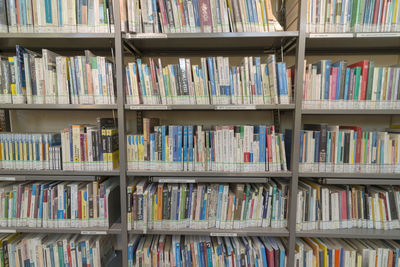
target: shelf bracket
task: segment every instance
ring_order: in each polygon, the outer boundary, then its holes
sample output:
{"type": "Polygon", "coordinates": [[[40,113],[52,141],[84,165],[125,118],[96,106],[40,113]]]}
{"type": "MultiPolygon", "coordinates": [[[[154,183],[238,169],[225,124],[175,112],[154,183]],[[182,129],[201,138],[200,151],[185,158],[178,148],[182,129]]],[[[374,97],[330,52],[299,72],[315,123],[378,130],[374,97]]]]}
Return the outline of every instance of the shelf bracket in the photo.
{"type": "Polygon", "coordinates": [[[136,57],[141,57],[142,55],[141,51],[135,47],[133,43],[125,41],[123,43],[124,48],[130,52],[130,53],[136,57]]]}

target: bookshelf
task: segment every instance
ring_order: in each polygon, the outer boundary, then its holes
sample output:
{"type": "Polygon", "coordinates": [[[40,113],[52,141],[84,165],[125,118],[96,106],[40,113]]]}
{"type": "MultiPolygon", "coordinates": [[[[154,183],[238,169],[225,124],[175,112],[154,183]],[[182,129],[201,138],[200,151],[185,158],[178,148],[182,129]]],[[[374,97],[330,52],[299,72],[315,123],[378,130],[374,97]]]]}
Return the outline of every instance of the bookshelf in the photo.
{"type": "MultiPolygon", "coordinates": [[[[119,235],[121,239],[123,266],[128,266],[128,234],[166,234],[224,236],[271,236],[288,237],[288,266],[294,266],[295,243],[296,237],[313,237],[391,239],[400,239],[400,230],[366,230],[360,229],[296,231],[296,206],[299,178],[308,177],[321,178],[322,183],[333,184],[400,184],[399,174],[387,173],[317,173],[299,172],[299,160],[300,132],[304,116],[311,115],[400,115],[400,110],[382,110],[322,109],[306,110],[302,108],[303,64],[306,55],[349,54],[399,54],[400,40],[400,33],[306,33],[306,1],[300,1],[298,13],[298,31],[292,31],[265,33],[182,33],[160,34],[129,34],[121,32],[120,13],[115,11],[115,33],[5,33],[0,34],[0,52],[12,52],[17,44],[32,49],[45,47],[59,51],[78,51],[84,49],[107,52],[114,48],[117,101],[117,105],[102,105],[0,104],[0,109],[9,110],[42,110],[46,112],[63,110],[94,111],[116,111],[118,119],[120,166],[118,170],[108,171],[66,171],[48,170],[34,171],[12,170],[0,170],[0,181],[29,181],[34,180],[93,181],[98,176],[118,177],[120,184],[120,223],[114,223],[107,229],[96,227],[80,229],[67,228],[61,230],[66,233],[78,233],[90,235],[119,235]],[[287,112],[292,116],[292,147],[290,171],[284,172],[243,173],[148,171],[132,171],[127,169],[126,134],[128,113],[135,112],[139,115],[146,111],[196,111],[198,110],[213,112],[225,111],[246,112],[250,111],[287,112]],[[282,49],[284,53],[294,53],[296,69],[294,103],[285,105],[138,105],[125,104],[125,50],[136,56],[186,56],[213,55],[258,55],[270,52],[280,53],[282,49]],[[198,183],[202,182],[237,183],[241,182],[264,183],[270,178],[290,178],[290,195],[288,227],[283,229],[263,228],[254,228],[223,230],[219,229],[195,230],[127,230],[127,198],[125,190],[128,177],[149,177],[154,182],[173,182],[198,183]]],[[[24,232],[31,233],[58,233],[59,229],[16,228],[0,228],[0,233],[24,232]]],[[[120,10],[120,1],[114,1],[114,10],[120,10]]]]}

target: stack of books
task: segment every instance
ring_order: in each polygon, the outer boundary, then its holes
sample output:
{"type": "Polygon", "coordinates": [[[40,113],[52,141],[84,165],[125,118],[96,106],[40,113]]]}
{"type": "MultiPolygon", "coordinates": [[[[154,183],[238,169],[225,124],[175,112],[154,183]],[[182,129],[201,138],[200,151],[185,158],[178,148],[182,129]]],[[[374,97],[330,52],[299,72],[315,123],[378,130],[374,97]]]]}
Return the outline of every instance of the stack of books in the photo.
{"type": "Polygon", "coordinates": [[[62,56],[46,49],[42,49],[42,55],[36,53],[17,45],[16,50],[16,57],[0,58],[0,103],[3,104],[11,103],[16,104],[116,104],[114,82],[113,63],[104,57],[96,56],[87,49],[84,56],[68,57],[62,56]]]}
{"type": "Polygon", "coordinates": [[[399,251],[400,247],[398,240],[382,240],[376,239],[372,240],[360,239],[341,239],[319,238],[302,238],[304,239],[296,239],[295,266],[311,267],[316,266],[344,266],[348,267],[365,266],[398,266],[398,259],[400,255],[399,251]]]}
{"type": "Polygon", "coordinates": [[[300,172],[338,172],[351,173],[355,172],[376,173],[400,173],[400,151],[399,147],[400,139],[400,135],[398,132],[384,131],[363,131],[360,126],[329,126],[326,124],[305,124],[304,129],[300,133],[300,162],[299,166],[300,172]]]}
{"type": "Polygon", "coordinates": [[[129,170],[157,170],[180,171],[209,171],[232,172],[263,172],[268,171],[272,172],[287,171],[286,156],[291,154],[286,151],[284,134],[275,133],[275,127],[262,125],[256,126],[247,125],[239,126],[216,126],[209,130],[200,125],[194,126],[182,126],[168,125],[159,126],[159,119],[143,118],[143,134],[127,134],[127,157],[129,170]]]}
{"type": "Polygon", "coordinates": [[[62,169],[61,158],[61,137],[59,133],[39,133],[35,134],[25,133],[6,133],[2,132],[0,135],[0,168],[4,169],[13,170],[23,169],[30,170],[58,170],[62,169]]]}
{"type": "Polygon", "coordinates": [[[126,66],[127,88],[126,86],[127,104],[255,104],[288,104],[292,102],[294,78],[294,67],[287,69],[285,62],[276,62],[275,55],[269,55],[262,64],[260,57],[245,57],[239,66],[230,66],[229,57],[215,57],[201,58],[201,65],[191,64],[190,58],[179,58],[178,64],[170,64],[164,67],[160,59],[149,58],[149,65],[143,63],[141,59],[137,59],[136,62],[130,63],[126,66]]]}
{"type": "Polygon", "coordinates": [[[276,18],[273,9],[271,1],[267,0],[258,1],[254,0],[247,1],[239,0],[185,0],[177,2],[168,0],[164,1],[134,0],[124,0],[122,17],[127,18],[129,22],[122,29],[129,28],[129,32],[144,33],[164,33],[187,32],[274,32],[283,30],[276,18]]]}
{"type": "Polygon", "coordinates": [[[265,184],[204,184],[176,184],[152,183],[148,184],[145,178],[128,186],[127,190],[128,206],[128,230],[135,229],[141,230],[148,229],[180,229],[184,228],[195,229],[239,229],[261,227],[283,228],[287,226],[288,211],[289,181],[282,179],[272,180],[265,184]]]}
{"type": "Polygon", "coordinates": [[[114,219],[109,216],[110,211],[117,203],[109,202],[110,194],[114,194],[119,184],[117,180],[111,178],[92,182],[28,182],[24,183],[6,182],[0,182],[0,203],[2,208],[0,212],[0,227],[60,228],[104,227],[107,228],[111,225],[108,219],[114,219]]]}
{"type": "Polygon", "coordinates": [[[62,132],[61,135],[63,170],[84,171],[111,171],[119,167],[119,153],[118,130],[116,118],[97,118],[97,125],[71,125],[62,132]]]}
{"type": "Polygon", "coordinates": [[[150,266],[153,262],[157,266],[225,266],[229,267],[238,266],[278,266],[282,267],[286,266],[287,258],[286,254],[288,240],[283,238],[263,237],[220,237],[198,236],[180,236],[152,235],[143,236],[135,235],[129,237],[128,254],[128,266],[150,266]]]}
{"type": "Polygon", "coordinates": [[[2,0],[0,3],[0,32],[9,32],[13,33],[18,32],[24,33],[28,32],[43,33],[54,33],[65,32],[69,33],[80,32],[103,33],[114,32],[113,1],[109,0],[93,1],[95,0],[83,1],[71,0],[55,1],[35,0],[31,1],[19,0],[2,0]]]}
{"type": "Polygon", "coordinates": [[[400,65],[396,65],[388,67],[376,67],[373,61],[364,60],[348,66],[347,61],[341,61],[334,63],[329,60],[322,60],[315,63],[306,65],[305,79],[303,94],[303,109],[318,109],[322,108],[327,109],[400,109],[400,65]]]}
{"type": "Polygon", "coordinates": [[[305,230],[348,229],[352,228],[367,229],[382,229],[386,230],[399,229],[399,213],[398,209],[400,202],[400,188],[397,186],[361,186],[339,185],[321,185],[309,180],[304,180],[299,183],[299,189],[297,197],[297,219],[296,226],[297,230],[305,230]]]}
{"type": "Polygon", "coordinates": [[[106,266],[115,253],[113,242],[115,242],[113,238],[109,236],[105,237],[101,236],[87,236],[64,234],[49,235],[45,234],[18,234],[1,234],[0,241],[2,245],[0,249],[0,262],[1,266],[72,266],[80,267],[89,266],[97,267],[106,266]]]}

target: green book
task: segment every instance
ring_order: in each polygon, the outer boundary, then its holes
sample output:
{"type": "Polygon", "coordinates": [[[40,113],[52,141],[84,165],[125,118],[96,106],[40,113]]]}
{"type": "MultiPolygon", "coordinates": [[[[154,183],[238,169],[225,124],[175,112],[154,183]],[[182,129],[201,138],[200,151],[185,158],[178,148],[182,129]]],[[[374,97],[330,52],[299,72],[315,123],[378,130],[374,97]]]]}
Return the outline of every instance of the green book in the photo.
{"type": "Polygon", "coordinates": [[[355,82],[354,91],[353,100],[359,100],[360,93],[361,77],[361,67],[356,67],[355,70],[355,82]]]}
{"type": "Polygon", "coordinates": [[[353,0],[353,6],[351,10],[351,17],[350,26],[353,31],[354,29],[355,24],[359,21],[360,12],[359,11],[361,4],[360,5],[361,0],[353,0]]]}
{"type": "Polygon", "coordinates": [[[58,250],[59,266],[65,266],[64,259],[64,252],[63,247],[63,243],[61,240],[57,242],[58,250]]]}
{"type": "Polygon", "coordinates": [[[372,98],[372,88],[373,84],[374,66],[374,61],[370,61],[369,63],[368,74],[367,85],[366,100],[371,100],[372,98]]]}

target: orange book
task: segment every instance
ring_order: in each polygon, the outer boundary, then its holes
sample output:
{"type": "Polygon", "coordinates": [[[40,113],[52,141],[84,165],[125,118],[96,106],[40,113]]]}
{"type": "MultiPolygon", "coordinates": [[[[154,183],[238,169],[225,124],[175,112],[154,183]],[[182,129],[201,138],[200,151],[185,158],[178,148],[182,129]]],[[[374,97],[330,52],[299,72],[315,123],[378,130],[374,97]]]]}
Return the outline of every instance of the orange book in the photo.
{"type": "Polygon", "coordinates": [[[157,196],[158,200],[157,207],[158,205],[157,211],[157,215],[156,219],[158,220],[162,220],[162,216],[163,202],[163,184],[159,184],[157,190],[157,196]]]}

